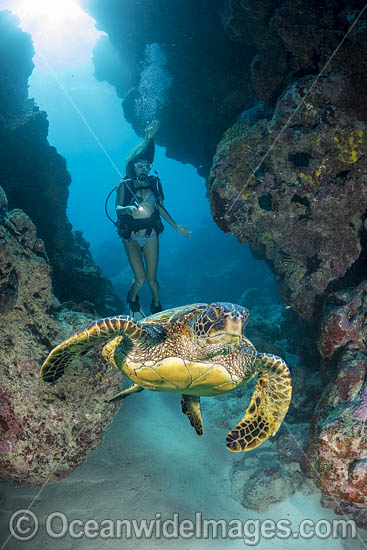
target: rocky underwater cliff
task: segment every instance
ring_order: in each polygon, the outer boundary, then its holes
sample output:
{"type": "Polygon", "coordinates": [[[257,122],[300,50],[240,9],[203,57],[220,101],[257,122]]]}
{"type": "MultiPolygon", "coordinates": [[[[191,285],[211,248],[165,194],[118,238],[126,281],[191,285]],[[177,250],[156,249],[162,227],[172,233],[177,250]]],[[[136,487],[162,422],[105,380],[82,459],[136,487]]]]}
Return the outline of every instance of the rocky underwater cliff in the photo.
{"type": "MultiPolygon", "coordinates": [[[[367,446],[364,433],[367,416],[367,119],[366,14],[356,21],[364,2],[330,2],[218,0],[157,1],[83,0],[83,4],[127,64],[129,79],[107,68],[105,41],[96,47],[94,57],[96,77],[111,82],[121,97],[125,116],[140,136],[144,125],[137,106],[144,104],[141,79],[148,45],[159,44],[166,57],[166,69],[171,78],[165,102],[158,106],[161,125],[156,139],[172,158],[193,164],[206,179],[212,216],[221,229],[250,244],[254,255],[268,264],[280,285],[281,296],[289,308],[271,311],[269,299],[260,302],[245,291],[241,300],[255,317],[248,337],[265,352],[299,354],[303,366],[291,368],[295,388],[292,406],[276,438],[271,463],[238,463],[233,495],[249,507],[257,507],[276,491],[284,496],[313,480],[322,492],[322,504],[342,513],[352,513],[360,526],[367,527],[367,446]],[[343,38],[355,21],[352,31],[343,38]]],[[[36,484],[64,477],[83,460],[88,449],[98,445],[117,408],[104,404],[104,392],[119,390],[122,376],[106,367],[97,355],[86,360],[91,368],[69,373],[46,391],[39,385],[38,366],[50,348],[77,327],[101,314],[122,312],[109,281],[100,275],[81,233],[73,232],[65,212],[70,179],[65,161],[47,141],[47,116],[27,97],[27,80],[32,70],[32,44],[8,12],[0,12],[0,50],[6,48],[7,55],[0,55],[0,251],[0,363],[2,383],[0,408],[2,475],[18,485],[36,484]],[[57,453],[65,456],[63,469],[52,474],[57,453]]]]}
{"type": "Polygon", "coordinates": [[[50,349],[73,331],[96,317],[121,312],[122,304],[108,281],[94,263],[87,243],[80,232],[74,231],[66,215],[66,208],[70,178],[65,161],[47,141],[48,123],[46,113],[39,110],[32,99],[28,99],[28,78],[32,71],[33,46],[30,37],[19,29],[17,19],[7,11],[0,11],[0,342],[0,475],[20,486],[37,484],[62,478],[84,461],[87,450],[100,444],[105,429],[113,419],[117,406],[106,406],[104,395],[108,388],[120,389],[122,377],[117,373],[111,373],[99,358],[83,379],[75,380],[70,387],[59,388],[43,387],[39,375],[39,367],[50,349]],[[54,472],[61,455],[63,460],[54,472]]]}
{"type": "MultiPolygon", "coordinates": [[[[89,307],[105,314],[121,311],[121,303],[115,294],[108,279],[102,277],[101,272],[94,264],[89,248],[80,231],[74,231],[66,215],[68,190],[71,180],[65,160],[47,141],[48,127],[47,113],[39,110],[33,99],[28,99],[28,79],[33,69],[33,48],[31,37],[19,29],[16,17],[9,12],[2,10],[0,18],[1,41],[0,48],[0,183],[7,196],[9,210],[22,209],[26,215],[30,217],[37,228],[37,236],[44,242],[44,254],[52,267],[52,282],[57,297],[63,302],[69,301],[78,304],[84,301],[91,303],[89,307]]],[[[2,279],[0,285],[5,285],[6,281],[2,279]]]]}

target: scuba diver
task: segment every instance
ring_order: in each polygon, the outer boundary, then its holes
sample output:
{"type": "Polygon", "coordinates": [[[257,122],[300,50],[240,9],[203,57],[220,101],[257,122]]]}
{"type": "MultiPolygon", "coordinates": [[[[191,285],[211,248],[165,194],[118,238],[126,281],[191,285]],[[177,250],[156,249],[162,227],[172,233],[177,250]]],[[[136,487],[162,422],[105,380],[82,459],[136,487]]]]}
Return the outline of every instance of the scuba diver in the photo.
{"type": "Polygon", "coordinates": [[[138,292],[142,287],[147,278],[153,297],[150,308],[152,314],[162,311],[162,307],[159,299],[159,286],[156,276],[159,253],[159,235],[164,229],[160,215],[183,237],[190,237],[191,233],[187,226],[177,224],[168,213],[163,204],[164,198],[161,182],[157,176],[149,175],[153,164],[155,149],[154,136],[159,126],[155,121],[145,132],[145,139],[133,149],[127,160],[126,171],[126,177],[122,179],[117,187],[116,206],[116,211],[118,218],[117,226],[119,235],[122,239],[130,265],[134,274],[134,280],[127,295],[127,300],[129,307],[129,314],[138,320],[146,316],[139,302],[138,292]]]}

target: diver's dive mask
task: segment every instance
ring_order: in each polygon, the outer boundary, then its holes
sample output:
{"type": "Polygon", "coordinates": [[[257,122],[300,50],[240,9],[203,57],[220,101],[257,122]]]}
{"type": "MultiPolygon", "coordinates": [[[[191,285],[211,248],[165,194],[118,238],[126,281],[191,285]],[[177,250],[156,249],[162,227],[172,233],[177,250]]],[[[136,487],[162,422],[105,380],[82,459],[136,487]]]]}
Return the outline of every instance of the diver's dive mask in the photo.
{"type": "Polygon", "coordinates": [[[149,173],[151,169],[152,164],[150,162],[142,160],[143,161],[138,161],[134,164],[135,168],[136,175],[139,177],[143,176],[143,175],[147,176],[149,173]]]}

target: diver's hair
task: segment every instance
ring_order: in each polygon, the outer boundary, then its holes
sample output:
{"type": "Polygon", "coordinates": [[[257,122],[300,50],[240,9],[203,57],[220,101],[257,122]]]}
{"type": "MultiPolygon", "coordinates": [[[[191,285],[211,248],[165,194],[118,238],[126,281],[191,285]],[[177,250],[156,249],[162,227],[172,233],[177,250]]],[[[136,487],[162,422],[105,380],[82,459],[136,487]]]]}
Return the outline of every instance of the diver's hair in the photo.
{"type": "Polygon", "coordinates": [[[146,160],[153,163],[154,159],[155,149],[154,137],[159,127],[159,121],[153,121],[149,127],[145,128],[145,137],[143,141],[133,148],[126,160],[126,177],[130,178],[134,178],[135,174],[135,170],[134,163],[138,160],[146,160]]]}

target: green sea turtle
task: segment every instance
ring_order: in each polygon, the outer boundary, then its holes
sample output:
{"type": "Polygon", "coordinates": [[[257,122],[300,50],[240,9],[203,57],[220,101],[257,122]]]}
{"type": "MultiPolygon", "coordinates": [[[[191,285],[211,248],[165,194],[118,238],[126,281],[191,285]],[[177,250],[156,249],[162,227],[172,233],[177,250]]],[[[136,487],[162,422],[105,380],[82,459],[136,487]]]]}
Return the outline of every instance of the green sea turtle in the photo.
{"type": "Polygon", "coordinates": [[[110,402],[147,389],[154,391],[182,393],[182,409],[199,435],[203,435],[203,425],[200,407],[200,396],[214,396],[229,392],[241,386],[254,377],[258,377],[253,396],[244,418],[228,434],[226,440],[227,449],[231,451],[247,451],[255,448],[278,430],[289,407],[292,389],[289,371],[286,364],[280,357],[256,351],[255,346],[243,335],[249,313],[244,307],[223,302],[209,304],[198,303],[162,311],[139,321],[127,316],[110,317],[93,322],[53,349],[41,368],[41,379],[50,382],[56,381],[76,358],[84,355],[100,344],[105,343],[102,354],[110,364],[119,369],[133,382],[131,386],[111,398],[110,402]]]}

